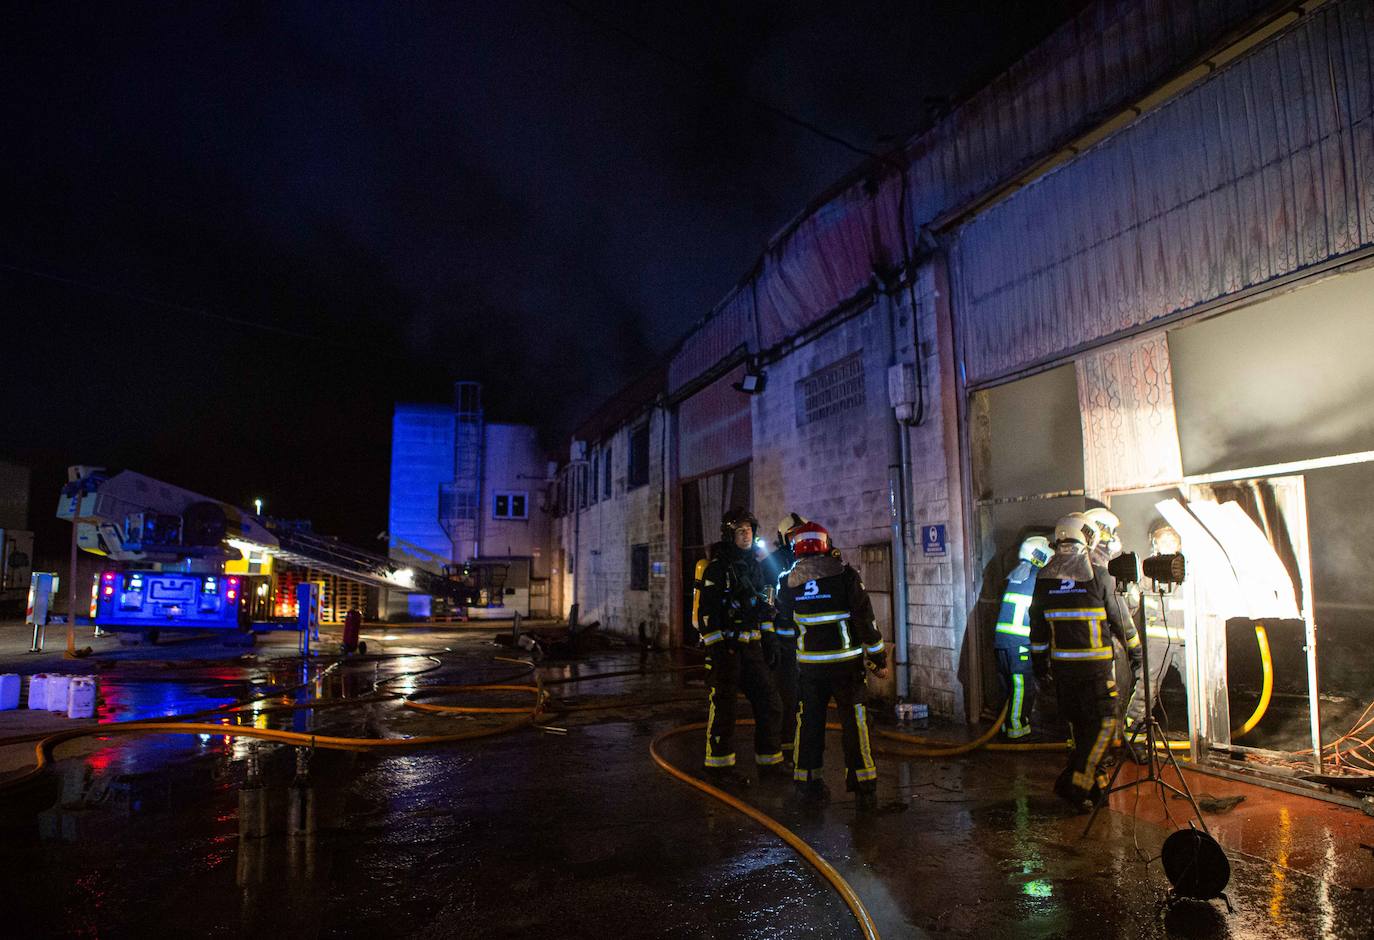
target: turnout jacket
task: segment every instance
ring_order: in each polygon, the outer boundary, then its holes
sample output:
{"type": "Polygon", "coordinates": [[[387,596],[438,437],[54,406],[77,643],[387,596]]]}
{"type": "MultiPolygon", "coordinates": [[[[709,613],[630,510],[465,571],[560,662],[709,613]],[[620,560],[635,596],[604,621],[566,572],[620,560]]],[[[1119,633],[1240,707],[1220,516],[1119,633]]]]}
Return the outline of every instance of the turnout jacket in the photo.
{"type": "Polygon", "coordinates": [[[1057,672],[1070,675],[1113,668],[1112,635],[1117,637],[1134,662],[1140,655],[1140,639],[1124,603],[1113,593],[1112,578],[1104,568],[1092,567],[1092,580],[1082,581],[1045,575],[1043,570],[1036,582],[1030,612],[1030,641],[1032,657],[1040,667],[1047,661],[1053,664],[1057,672]]]}
{"type": "Polygon", "coordinates": [[[1002,600],[995,633],[994,648],[1020,651],[1020,647],[1030,644],[1030,610],[1037,578],[1037,569],[1031,567],[1022,580],[1016,577],[1022,566],[1018,566],[1008,578],[1002,600]]]}
{"type": "Polygon", "coordinates": [[[801,666],[860,660],[865,656],[882,669],[887,663],[882,637],[876,627],[873,609],[857,572],[842,561],[836,551],[825,556],[802,556],[778,583],[776,625],[778,629],[795,629],[797,636],[797,661],[801,666]]]}
{"type": "Polygon", "coordinates": [[[767,595],[767,581],[751,550],[741,550],[732,543],[721,541],[713,546],[712,557],[703,574],[699,611],[698,629],[708,650],[723,642],[738,643],[759,642],[762,638],[762,624],[772,620],[767,595]]]}

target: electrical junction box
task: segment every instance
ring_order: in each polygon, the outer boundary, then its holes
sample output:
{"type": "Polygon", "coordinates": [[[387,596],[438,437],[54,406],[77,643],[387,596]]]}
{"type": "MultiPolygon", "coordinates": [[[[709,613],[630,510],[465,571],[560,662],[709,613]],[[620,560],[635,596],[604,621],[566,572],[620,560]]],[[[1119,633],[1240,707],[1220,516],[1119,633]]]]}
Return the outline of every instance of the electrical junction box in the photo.
{"type": "Polygon", "coordinates": [[[917,400],[917,388],[914,363],[900,363],[888,367],[887,376],[889,405],[894,408],[911,407],[917,400]]]}

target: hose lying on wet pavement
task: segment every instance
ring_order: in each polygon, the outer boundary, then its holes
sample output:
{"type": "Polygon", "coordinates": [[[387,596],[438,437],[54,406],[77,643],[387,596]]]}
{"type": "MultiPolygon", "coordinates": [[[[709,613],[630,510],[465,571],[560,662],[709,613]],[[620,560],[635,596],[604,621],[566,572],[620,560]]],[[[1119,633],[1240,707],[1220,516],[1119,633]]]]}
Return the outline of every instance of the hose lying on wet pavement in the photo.
{"type": "Polygon", "coordinates": [[[702,721],[679,726],[661,733],[653,739],[650,745],[650,754],[655,763],[668,774],[752,819],[781,839],[792,848],[833,886],[849,908],[865,937],[871,940],[878,940],[879,934],[866,907],[848,882],[822,857],[796,834],[769,815],[673,765],[661,753],[659,745],[670,738],[704,730],[706,726],[702,721]]]}
{"type": "MultiPolygon", "coordinates": [[[[442,660],[427,654],[419,654],[436,663],[427,669],[397,675],[375,682],[373,694],[354,698],[270,706],[255,711],[259,713],[362,705],[398,699],[404,707],[424,712],[461,715],[508,714],[517,716],[498,724],[446,734],[390,738],[362,738],[260,728],[253,726],[186,720],[209,714],[234,714],[250,708],[265,697],[257,696],[217,708],[171,719],[143,719],[90,725],[36,737],[34,767],[0,783],[0,795],[26,787],[42,777],[54,759],[53,752],[58,745],[81,738],[136,734],[203,734],[249,738],[299,746],[352,751],[393,751],[450,744],[508,733],[533,723],[541,713],[547,696],[536,675],[534,684],[480,683],[420,687],[414,694],[453,694],[526,691],[535,697],[532,705],[522,708],[440,704],[415,701],[412,696],[381,692],[380,687],[388,682],[423,674],[443,665],[442,660]]],[[[0,747],[35,740],[35,735],[0,740],[0,747]]],[[[314,682],[316,677],[293,688],[292,692],[314,682]]],[[[528,670],[520,674],[534,673],[533,663],[526,663],[528,670]]]]}
{"type": "MultiPolygon", "coordinates": [[[[173,719],[118,722],[87,726],[37,738],[34,766],[24,773],[0,783],[0,794],[19,789],[44,774],[54,759],[53,752],[60,744],[83,737],[134,734],[203,734],[250,738],[291,745],[351,751],[396,751],[451,744],[509,733],[534,724],[550,702],[545,686],[658,673],[680,673],[701,670],[701,665],[626,670],[540,680],[535,663],[501,657],[495,659],[523,666],[522,672],[496,682],[423,686],[407,695],[383,690],[384,685],[442,668],[443,661],[431,654],[394,654],[398,657],[424,656],[433,663],[424,670],[394,675],[374,682],[372,694],[357,697],[252,707],[265,699],[299,691],[339,666],[339,662],[299,685],[173,719]],[[359,706],[398,699],[405,708],[433,714],[476,715],[511,715],[508,721],[447,734],[390,738],[367,738],[326,735],[190,720],[208,715],[232,715],[251,709],[255,714],[359,706]],[[419,697],[491,692],[532,694],[534,701],[527,707],[451,705],[420,701],[419,697]],[[511,682],[532,673],[534,684],[511,682]]],[[[659,745],[671,738],[704,730],[704,723],[696,722],[675,727],[656,736],[650,744],[650,756],[663,771],[754,820],[793,849],[834,887],[849,909],[864,936],[876,940],[879,935],[871,916],[849,883],[801,837],[761,810],[672,765],[663,755],[659,745]]],[[[1015,751],[1063,750],[1068,742],[1011,743],[994,741],[1008,709],[1007,703],[986,733],[966,742],[953,742],[875,728],[874,751],[900,757],[954,757],[980,749],[1015,751]]],[[[1265,713],[1272,690],[1272,662],[1262,625],[1256,628],[1264,674],[1264,687],[1258,707],[1236,736],[1251,730],[1265,713]]],[[[556,705],[554,710],[584,711],[610,707],[633,707],[642,696],[603,705],[556,705]]],[[[357,657],[348,661],[356,664],[375,657],[357,657]]],[[[22,739],[0,740],[0,745],[19,743],[22,739]]],[[[839,730],[839,724],[827,723],[827,730],[839,730]]],[[[667,704],[669,700],[642,704],[667,704]]]]}

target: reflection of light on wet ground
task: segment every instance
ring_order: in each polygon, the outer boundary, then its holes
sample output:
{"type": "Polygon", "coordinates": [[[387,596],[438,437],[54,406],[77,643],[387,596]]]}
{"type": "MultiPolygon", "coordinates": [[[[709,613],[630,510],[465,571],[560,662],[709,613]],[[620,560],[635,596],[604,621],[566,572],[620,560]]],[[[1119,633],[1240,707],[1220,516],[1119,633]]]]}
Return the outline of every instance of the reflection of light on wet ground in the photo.
{"type": "Polygon", "coordinates": [[[1283,903],[1285,892],[1288,861],[1292,837],[1292,829],[1290,812],[1288,806],[1280,806],[1278,825],[1278,849],[1275,864],[1271,866],[1272,883],[1269,909],[1270,917],[1276,924],[1283,924],[1283,903]]]}

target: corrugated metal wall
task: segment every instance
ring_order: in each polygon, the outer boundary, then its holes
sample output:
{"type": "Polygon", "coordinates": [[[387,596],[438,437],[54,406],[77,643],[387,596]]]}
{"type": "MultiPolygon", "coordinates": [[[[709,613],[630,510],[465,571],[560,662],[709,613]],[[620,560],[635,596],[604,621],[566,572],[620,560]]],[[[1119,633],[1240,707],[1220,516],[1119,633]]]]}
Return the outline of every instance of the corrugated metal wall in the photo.
{"type": "Polygon", "coordinates": [[[752,286],[746,284],[728,297],[712,314],[695,328],[672,358],[668,367],[667,390],[669,395],[675,394],[694,379],[706,372],[742,346],[752,351],[756,351],[752,286]]]}
{"type": "Polygon", "coordinates": [[[1164,79],[1193,64],[1236,25],[1279,5],[1270,0],[1106,0],[1090,5],[910,146],[913,219],[918,226],[927,224],[994,186],[1014,171],[1032,163],[1102,119],[1143,96],[1164,79]]]}
{"type": "Polygon", "coordinates": [[[907,147],[907,192],[903,206],[901,175],[887,167],[842,186],[775,237],[753,273],[687,336],[669,368],[670,395],[744,345],[751,351],[769,347],[811,328],[869,286],[874,268],[902,262],[901,216],[905,215],[910,245],[916,242],[915,232],[1047,155],[1106,116],[1125,106],[1195,61],[1236,25],[1280,4],[1270,0],[1105,0],[1091,5],[907,147]]]}
{"type": "Polygon", "coordinates": [[[958,330],[969,383],[985,382],[1076,347],[1374,244],[1374,7],[1366,0],[1346,0],[1324,6],[1292,28],[1068,164],[979,216],[961,230],[951,258],[957,287],[958,330]]]}
{"type": "Polygon", "coordinates": [[[740,381],[744,370],[741,366],[681,403],[679,407],[678,470],[680,479],[688,479],[729,467],[750,460],[752,455],[752,440],[751,397],[736,390],[731,385],[740,381]]]}

